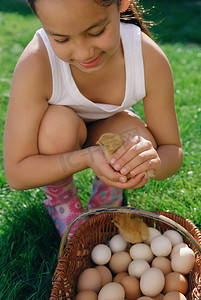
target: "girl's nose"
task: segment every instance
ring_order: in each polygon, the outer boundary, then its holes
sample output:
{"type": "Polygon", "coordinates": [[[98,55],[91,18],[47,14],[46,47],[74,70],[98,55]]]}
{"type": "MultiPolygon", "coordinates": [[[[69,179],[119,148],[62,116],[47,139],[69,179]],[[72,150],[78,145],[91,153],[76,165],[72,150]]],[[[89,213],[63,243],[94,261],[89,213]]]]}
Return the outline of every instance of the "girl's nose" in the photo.
{"type": "Polygon", "coordinates": [[[89,59],[93,59],[94,53],[94,47],[87,42],[88,41],[84,39],[77,42],[75,43],[73,49],[73,58],[78,61],[83,62],[87,62],[91,60],[89,59]]]}

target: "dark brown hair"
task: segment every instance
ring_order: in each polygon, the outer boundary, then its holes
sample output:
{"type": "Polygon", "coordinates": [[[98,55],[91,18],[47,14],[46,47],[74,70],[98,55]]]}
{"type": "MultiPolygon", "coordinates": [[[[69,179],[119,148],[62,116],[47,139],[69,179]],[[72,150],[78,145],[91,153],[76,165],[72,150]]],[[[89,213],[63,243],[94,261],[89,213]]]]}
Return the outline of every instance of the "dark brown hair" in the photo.
{"type": "MultiPolygon", "coordinates": [[[[142,13],[143,8],[138,6],[136,2],[138,2],[135,0],[131,0],[130,3],[130,5],[127,11],[120,14],[120,19],[122,22],[131,23],[135,24],[136,25],[141,28],[141,30],[149,36],[151,37],[151,35],[147,26],[146,25],[145,21],[143,20],[142,13]]],[[[97,3],[102,6],[109,6],[115,3],[119,6],[120,6],[121,2],[121,0],[93,0],[97,3]]],[[[35,5],[37,1],[41,1],[39,0],[26,0],[28,4],[31,8],[33,12],[37,15],[36,7],[35,5]]]]}

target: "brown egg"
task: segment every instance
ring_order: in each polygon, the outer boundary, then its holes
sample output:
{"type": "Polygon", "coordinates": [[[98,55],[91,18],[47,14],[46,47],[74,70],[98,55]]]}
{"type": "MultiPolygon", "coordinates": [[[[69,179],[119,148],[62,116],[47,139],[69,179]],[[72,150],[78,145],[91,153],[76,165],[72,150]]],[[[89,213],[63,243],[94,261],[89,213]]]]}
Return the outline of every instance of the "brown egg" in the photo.
{"type": "Polygon", "coordinates": [[[85,269],[80,275],[78,279],[77,288],[78,292],[85,290],[92,290],[98,293],[101,288],[102,284],[102,281],[100,273],[94,268],[87,268],[89,269],[85,269]]]}
{"type": "Polygon", "coordinates": [[[139,280],[134,277],[130,276],[127,276],[122,279],[120,284],[122,285],[125,291],[125,295],[127,300],[133,300],[139,298],[141,296],[140,285],[139,280]]]}
{"type": "Polygon", "coordinates": [[[120,283],[123,278],[129,275],[128,274],[127,272],[121,272],[119,273],[113,278],[113,282],[115,282],[120,283]]]}
{"type": "Polygon", "coordinates": [[[110,270],[105,266],[96,266],[95,269],[98,270],[99,274],[100,273],[102,281],[102,286],[106,285],[107,283],[112,282],[112,274],[110,270]]]}
{"type": "Polygon", "coordinates": [[[98,299],[98,295],[93,291],[87,290],[86,291],[82,291],[77,294],[75,300],[96,300],[98,299]]]}
{"type": "Polygon", "coordinates": [[[165,294],[169,292],[173,291],[182,292],[180,293],[185,294],[188,288],[188,282],[185,276],[179,273],[175,272],[171,272],[165,276],[165,283],[164,290],[163,290],[165,294]]]}
{"type": "Polygon", "coordinates": [[[152,267],[154,267],[159,269],[164,273],[162,274],[166,275],[171,272],[172,272],[171,262],[168,258],[164,257],[162,257],[158,256],[160,257],[155,257],[152,262],[152,267]]]}
{"type": "Polygon", "coordinates": [[[163,294],[159,294],[158,296],[154,297],[153,296],[153,300],[163,300],[164,296],[163,294]]]}
{"type": "Polygon", "coordinates": [[[171,292],[167,293],[164,297],[163,300],[187,300],[187,299],[182,293],[176,292],[171,292]]]}
{"type": "Polygon", "coordinates": [[[111,271],[117,274],[117,273],[124,272],[128,270],[128,266],[132,260],[130,254],[124,251],[120,251],[122,252],[117,252],[113,254],[111,258],[109,263],[109,267],[111,271]]]}

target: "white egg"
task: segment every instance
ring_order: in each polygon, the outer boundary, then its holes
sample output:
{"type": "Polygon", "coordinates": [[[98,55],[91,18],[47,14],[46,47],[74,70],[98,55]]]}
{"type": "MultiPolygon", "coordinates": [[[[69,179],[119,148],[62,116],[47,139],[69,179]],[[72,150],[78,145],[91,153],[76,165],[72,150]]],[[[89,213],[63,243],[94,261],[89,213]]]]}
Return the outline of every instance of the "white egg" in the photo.
{"type": "Polygon", "coordinates": [[[154,255],[159,256],[168,256],[170,253],[172,249],[172,245],[169,239],[166,237],[162,235],[154,238],[151,242],[151,249],[154,255]]]}
{"type": "Polygon", "coordinates": [[[130,249],[130,255],[132,258],[133,259],[138,259],[147,260],[145,261],[150,262],[153,258],[154,256],[152,252],[150,247],[147,245],[143,243],[137,243],[139,244],[134,244],[130,249]]]}
{"type": "Polygon", "coordinates": [[[142,292],[145,296],[154,297],[160,294],[164,287],[165,282],[165,278],[161,270],[160,270],[156,268],[149,268],[143,273],[141,278],[140,281],[140,287],[142,292]]]}
{"type": "Polygon", "coordinates": [[[188,248],[188,245],[185,243],[179,243],[181,244],[176,244],[172,249],[172,251],[170,255],[171,260],[173,256],[179,249],[184,248],[188,248]]]}
{"type": "Polygon", "coordinates": [[[114,282],[113,282],[106,284],[100,291],[98,295],[98,300],[124,300],[125,296],[125,292],[123,287],[118,283],[114,282]]]}
{"type": "Polygon", "coordinates": [[[185,247],[187,248],[182,248],[177,251],[173,256],[171,262],[171,264],[173,271],[184,274],[185,275],[189,273],[193,268],[195,263],[195,254],[191,248],[189,248],[185,247]]]}
{"type": "Polygon", "coordinates": [[[167,237],[171,242],[173,247],[177,244],[181,243],[183,242],[183,238],[180,233],[175,230],[169,230],[165,231],[163,235],[167,237]]]}
{"type": "Polygon", "coordinates": [[[107,245],[103,244],[99,244],[94,247],[91,253],[91,257],[94,263],[98,265],[104,265],[108,263],[111,257],[111,251],[109,247],[107,245]]]}
{"type": "Polygon", "coordinates": [[[150,244],[154,237],[155,238],[157,236],[161,235],[160,231],[152,227],[148,227],[149,235],[147,239],[145,241],[146,244],[150,245],[150,244]]]}
{"type": "Polygon", "coordinates": [[[150,268],[150,266],[147,261],[140,259],[136,259],[134,260],[129,264],[128,271],[129,275],[137,278],[140,279],[143,273],[149,268],[150,268]]]}
{"type": "Polygon", "coordinates": [[[113,253],[123,251],[125,250],[127,246],[127,242],[124,240],[120,234],[116,234],[118,235],[113,236],[109,242],[109,246],[111,250],[113,253]]]}

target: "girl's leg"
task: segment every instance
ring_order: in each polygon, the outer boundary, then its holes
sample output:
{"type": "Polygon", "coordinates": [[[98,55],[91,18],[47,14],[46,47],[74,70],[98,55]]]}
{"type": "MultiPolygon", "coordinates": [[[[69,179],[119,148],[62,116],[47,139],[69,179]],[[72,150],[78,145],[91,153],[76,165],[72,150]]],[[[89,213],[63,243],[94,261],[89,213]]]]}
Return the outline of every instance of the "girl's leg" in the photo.
{"type": "MultiPolygon", "coordinates": [[[[142,120],[131,111],[124,111],[113,116],[107,119],[102,120],[91,123],[88,126],[87,145],[95,145],[100,136],[104,133],[108,132],[117,133],[121,134],[124,140],[129,139],[135,136],[141,136],[151,141],[154,146],[156,147],[155,141],[153,137],[142,120]]],[[[87,208],[89,209],[102,206],[121,206],[123,198],[123,191],[124,190],[108,186],[104,183],[96,176],[94,180],[92,194],[88,203],[87,208]]]]}
{"type": "Polygon", "coordinates": [[[99,207],[117,207],[122,205],[123,197],[123,189],[112,187],[107,185],[103,182],[96,176],[95,177],[93,183],[92,193],[87,206],[87,209],[91,209],[99,207]]]}
{"type": "MultiPolygon", "coordinates": [[[[55,106],[51,105],[44,116],[40,127],[38,140],[39,150],[41,154],[51,155],[55,154],[64,153],[71,151],[80,149],[86,138],[87,132],[84,122],[69,108],[61,106],[55,106]]],[[[74,218],[84,211],[81,203],[77,195],[77,190],[74,185],[72,176],[60,182],[56,182],[43,188],[47,198],[44,202],[44,204],[53,220],[60,235],[62,237],[67,227],[74,218]]],[[[74,230],[78,227],[82,221],[78,221],[80,222],[71,230],[70,235],[71,236],[74,230]]]]}
{"type": "Polygon", "coordinates": [[[154,138],[144,122],[133,112],[129,110],[125,110],[125,111],[116,114],[109,118],[97,121],[89,124],[87,130],[88,131],[86,144],[89,145],[96,145],[96,143],[99,138],[103,133],[110,132],[120,134],[124,140],[125,141],[135,136],[141,136],[148,140],[150,140],[155,148],[156,148],[156,143],[154,138]]]}

